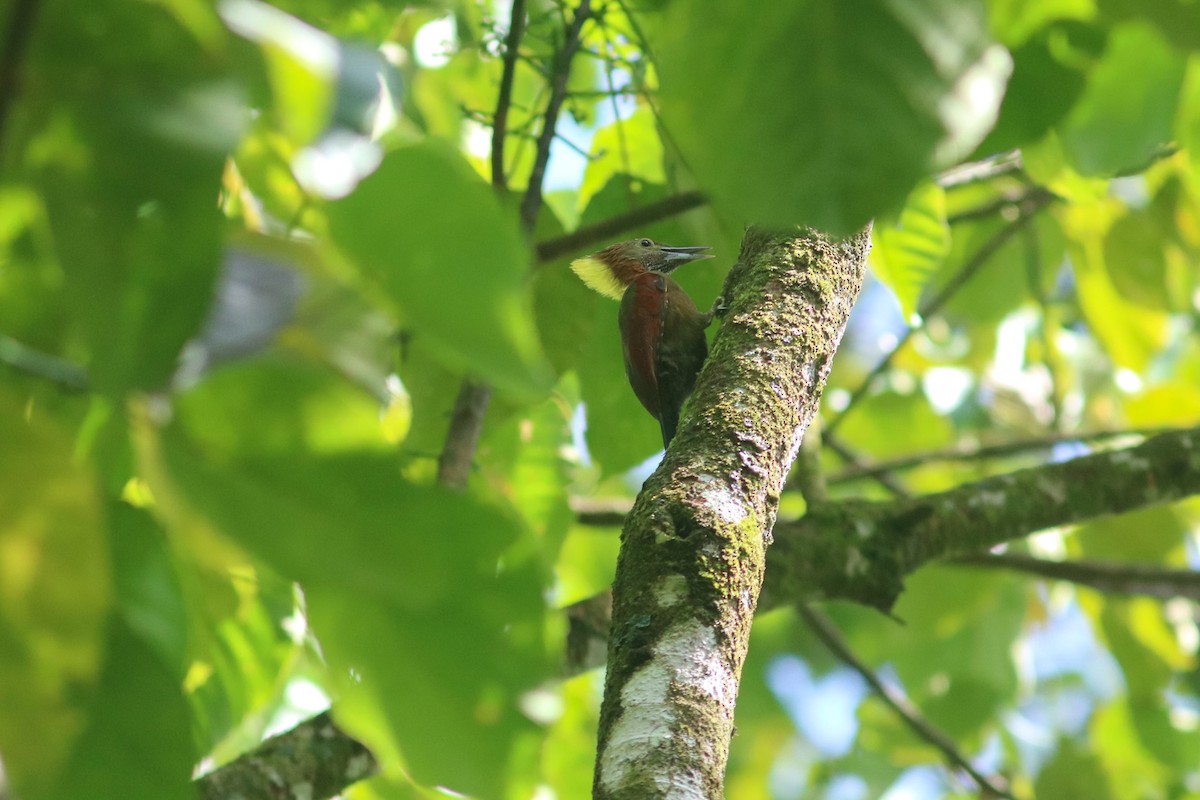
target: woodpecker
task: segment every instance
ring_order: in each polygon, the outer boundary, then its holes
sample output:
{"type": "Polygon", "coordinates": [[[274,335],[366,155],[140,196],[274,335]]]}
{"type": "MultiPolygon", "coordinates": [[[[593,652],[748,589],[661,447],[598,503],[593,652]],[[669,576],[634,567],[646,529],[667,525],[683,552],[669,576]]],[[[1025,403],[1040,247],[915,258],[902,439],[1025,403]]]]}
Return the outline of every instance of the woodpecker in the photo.
{"type": "Polygon", "coordinates": [[[592,255],[573,261],[570,267],[590,288],[621,303],[618,318],[627,377],[639,401],[660,423],[664,449],[675,435],[682,404],[693,389],[697,375],[707,355],[706,329],[713,314],[702,314],[684,289],[668,275],[681,264],[712,257],[708,247],[672,247],[644,238],[614,244],[592,255]]]}

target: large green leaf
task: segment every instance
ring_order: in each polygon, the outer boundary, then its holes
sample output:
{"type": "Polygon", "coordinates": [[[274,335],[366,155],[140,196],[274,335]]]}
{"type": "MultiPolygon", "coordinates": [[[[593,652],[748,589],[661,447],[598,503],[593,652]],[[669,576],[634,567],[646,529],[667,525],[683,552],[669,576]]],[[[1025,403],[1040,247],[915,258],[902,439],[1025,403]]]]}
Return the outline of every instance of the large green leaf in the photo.
{"type": "Polygon", "coordinates": [[[0,504],[0,749],[15,789],[32,797],[57,774],[83,722],[78,698],[97,681],[112,589],[104,522],[91,470],[73,461],[71,440],[37,411],[27,423],[19,404],[0,394],[0,485],[5,499],[0,504]]]}
{"type": "Polygon", "coordinates": [[[87,701],[87,723],[57,788],[45,797],[61,800],[119,798],[125,800],[182,800],[197,796],[190,777],[195,761],[188,711],[178,674],[161,661],[152,647],[136,635],[124,622],[113,620],[106,646],[106,661],[101,681],[87,701]]]}
{"type": "Polygon", "coordinates": [[[189,504],[250,551],[304,587],[309,615],[339,692],[338,717],[388,761],[399,751],[416,780],[495,797],[514,738],[532,729],[516,709],[520,692],[534,687],[543,676],[541,578],[535,570],[496,572],[501,553],[519,537],[519,524],[507,514],[464,495],[435,487],[418,487],[402,479],[392,458],[361,453],[322,457],[299,453],[279,457],[233,458],[200,452],[176,434],[163,438],[166,470],[189,504]]]}
{"type": "Polygon", "coordinates": [[[1135,23],[1115,28],[1110,37],[1107,51],[1093,72],[1085,93],[1063,125],[1061,138],[1064,149],[1078,170],[1085,175],[1113,174],[1120,171],[1140,168],[1173,137],[1176,113],[1186,66],[1186,57],[1172,49],[1157,31],[1145,24],[1135,23]]]}
{"type": "MultiPolygon", "coordinates": [[[[41,89],[28,100],[35,122],[27,149],[47,202],[56,251],[67,278],[68,297],[91,346],[90,378],[99,390],[118,393],[134,388],[160,388],[170,375],[183,342],[195,332],[206,310],[218,262],[221,222],[216,204],[225,154],[236,139],[243,114],[238,93],[221,73],[220,33],[202,44],[164,5],[105,0],[80,6],[58,0],[39,9],[39,34],[31,50],[28,85],[41,89]]],[[[212,13],[196,3],[178,3],[201,18],[212,13]]]]}
{"type": "Polygon", "coordinates": [[[931,166],[952,162],[975,147],[993,124],[1011,64],[1007,52],[989,42],[983,3],[948,0],[842,2],[838,0],[761,4],[751,12],[738,5],[704,0],[673,2],[664,25],[660,54],[663,114],[666,126],[715,203],[736,219],[779,224],[804,223],[839,234],[854,231],[877,213],[897,206],[931,166]]]}
{"type": "Polygon", "coordinates": [[[1102,53],[1105,43],[1105,28],[1078,22],[1061,22],[1038,31],[1037,35],[1013,50],[1013,73],[1008,83],[995,127],[979,147],[978,154],[985,156],[1036,142],[1053,126],[1065,117],[1084,91],[1092,62],[1102,53]]]}
{"type": "Polygon", "coordinates": [[[551,374],[542,357],[530,313],[525,278],[532,260],[514,218],[457,153],[441,144],[430,143],[402,148],[388,155],[381,168],[347,198],[329,206],[332,241],[353,258],[363,272],[378,283],[403,314],[414,335],[428,343],[448,364],[471,372],[520,397],[530,400],[548,389],[551,374]]]}

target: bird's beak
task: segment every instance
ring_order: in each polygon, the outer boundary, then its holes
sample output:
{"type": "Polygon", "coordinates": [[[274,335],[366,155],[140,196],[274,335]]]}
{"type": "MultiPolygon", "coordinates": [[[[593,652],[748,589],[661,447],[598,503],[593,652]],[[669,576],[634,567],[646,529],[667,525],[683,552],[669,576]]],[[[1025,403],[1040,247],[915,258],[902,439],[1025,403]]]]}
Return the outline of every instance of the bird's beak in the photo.
{"type": "Polygon", "coordinates": [[[710,252],[711,248],[706,246],[682,247],[664,246],[660,247],[666,262],[665,272],[669,272],[681,265],[692,261],[705,259],[714,257],[710,252]]]}

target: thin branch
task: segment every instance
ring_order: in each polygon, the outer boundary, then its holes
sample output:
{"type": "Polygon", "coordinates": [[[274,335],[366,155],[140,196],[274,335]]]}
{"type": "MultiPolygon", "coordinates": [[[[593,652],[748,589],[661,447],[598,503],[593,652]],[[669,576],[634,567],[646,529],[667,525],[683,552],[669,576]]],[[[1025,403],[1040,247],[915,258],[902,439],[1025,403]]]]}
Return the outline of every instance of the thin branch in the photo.
{"type": "Polygon", "coordinates": [[[1019,172],[1023,170],[1020,151],[1014,150],[978,161],[958,165],[943,172],[936,178],[936,182],[944,189],[950,189],[968,185],[1019,172]]]}
{"type": "Polygon", "coordinates": [[[505,50],[503,56],[503,69],[497,97],[497,108],[493,123],[493,131],[491,147],[491,174],[493,186],[499,192],[507,191],[507,182],[504,170],[504,156],[507,116],[511,101],[519,44],[525,28],[525,0],[513,0],[509,28],[505,41],[505,50]]]}
{"type": "Polygon", "coordinates": [[[1013,799],[1013,795],[999,776],[989,777],[978,771],[959,750],[955,742],[926,719],[920,711],[901,691],[884,683],[875,672],[855,655],[834,624],[826,615],[807,605],[799,605],[799,612],[809,627],[831,653],[861,676],[879,698],[894,711],[905,724],[920,738],[939,750],[950,764],[968,774],[981,790],[997,797],[1013,799]]]}
{"type": "Polygon", "coordinates": [[[969,554],[952,559],[952,563],[973,567],[1005,569],[1032,574],[1051,579],[1080,584],[1108,594],[1141,595],[1163,600],[1182,598],[1200,602],[1200,572],[1186,569],[1170,569],[1147,565],[1090,561],[1052,561],[1018,553],[999,554],[969,554]]]}
{"type": "Polygon", "coordinates": [[[578,229],[571,233],[539,243],[536,247],[537,261],[541,264],[550,262],[569,254],[606,241],[620,234],[635,230],[643,226],[678,215],[702,206],[707,202],[706,197],[698,191],[689,191],[663,199],[578,229]]]}
{"type": "Polygon", "coordinates": [[[52,381],[72,391],[83,391],[87,389],[88,381],[85,369],[73,362],[35,350],[8,336],[0,334],[0,362],[26,373],[52,381]]]}
{"type": "Polygon", "coordinates": [[[1050,200],[1055,199],[1055,195],[1044,187],[1034,186],[1019,194],[1007,193],[993,200],[975,207],[967,209],[947,217],[947,223],[953,225],[994,216],[998,213],[1016,210],[1034,200],[1050,200]]]}
{"type": "Polygon", "coordinates": [[[542,202],[542,184],[550,153],[550,146],[554,138],[558,116],[565,98],[571,63],[574,56],[580,45],[582,28],[591,13],[590,0],[581,0],[571,24],[567,27],[563,46],[558,55],[551,85],[551,93],[544,116],[544,122],[533,167],[529,180],[528,188],[521,204],[520,217],[525,228],[529,233],[535,229],[542,202]]]}
{"type": "Polygon", "coordinates": [[[8,115],[19,90],[19,74],[25,49],[28,45],[36,11],[37,0],[15,0],[10,13],[7,28],[7,32],[0,55],[0,159],[4,152],[4,136],[7,129],[8,115]]]}
{"type": "MultiPolygon", "coordinates": [[[[837,436],[826,430],[823,434],[823,444],[849,464],[844,472],[860,471],[864,477],[872,478],[887,490],[898,497],[908,497],[912,495],[905,486],[887,470],[869,471],[868,462],[866,458],[853,450],[837,436]]],[[[839,478],[835,476],[826,481],[830,484],[835,483],[839,478]]]]}
{"type": "Polygon", "coordinates": [[[462,383],[451,416],[451,421],[438,463],[438,482],[446,486],[461,489],[467,486],[474,456],[482,430],[483,422],[492,394],[492,388],[484,382],[467,378],[462,383]]]}
{"type": "Polygon", "coordinates": [[[1056,445],[1069,442],[1093,442],[1128,437],[1139,437],[1144,438],[1167,432],[1171,429],[1153,428],[1149,429],[1138,429],[1057,433],[984,446],[974,445],[962,445],[875,462],[870,462],[859,456],[856,463],[829,477],[830,484],[844,483],[865,478],[874,478],[884,474],[914,468],[931,462],[944,461],[980,461],[1052,448],[1056,445]]]}
{"type": "MultiPolygon", "coordinates": [[[[919,316],[926,318],[936,314],[1012,237],[1032,221],[1038,212],[1050,202],[1051,196],[1031,197],[1028,202],[1019,208],[1019,215],[991,236],[947,283],[931,298],[922,304],[918,311],[919,316]]],[[[876,378],[888,369],[892,360],[919,328],[908,327],[893,348],[881,359],[856,388],[840,413],[825,428],[827,434],[835,432],[842,422],[869,391],[876,378]]]]}

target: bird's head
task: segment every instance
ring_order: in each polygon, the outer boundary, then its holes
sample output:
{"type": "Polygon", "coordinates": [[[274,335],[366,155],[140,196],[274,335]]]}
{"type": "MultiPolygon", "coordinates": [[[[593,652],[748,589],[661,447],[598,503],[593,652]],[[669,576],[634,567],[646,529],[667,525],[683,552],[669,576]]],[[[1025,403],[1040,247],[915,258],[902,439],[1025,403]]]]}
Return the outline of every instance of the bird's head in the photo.
{"type": "Polygon", "coordinates": [[[677,247],[665,245],[646,238],[640,238],[614,244],[596,253],[571,262],[571,269],[592,289],[606,296],[620,300],[625,289],[638,275],[648,272],[668,274],[684,263],[712,257],[709,247],[677,247]]]}

